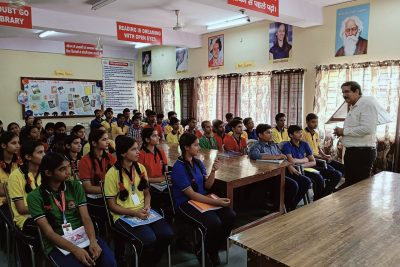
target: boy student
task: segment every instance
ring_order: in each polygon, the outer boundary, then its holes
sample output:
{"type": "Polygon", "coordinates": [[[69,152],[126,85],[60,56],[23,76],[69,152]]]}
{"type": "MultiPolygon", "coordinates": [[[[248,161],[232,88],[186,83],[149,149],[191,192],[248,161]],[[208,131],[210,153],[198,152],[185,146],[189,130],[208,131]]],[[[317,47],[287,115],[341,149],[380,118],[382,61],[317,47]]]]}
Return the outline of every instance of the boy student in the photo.
{"type": "Polygon", "coordinates": [[[197,124],[197,122],[196,118],[192,118],[194,117],[190,118],[189,117],[188,123],[188,127],[186,131],[186,132],[194,134],[199,138],[202,136],[202,133],[196,128],[197,124]]]}
{"type": "Polygon", "coordinates": [[[286,116],[284,113],[279,113],[275,116],[276,126],[276,127],[272,129],[272,133],[273,141],[278,144],[282,142],[289,141],[291,141],[290,140],[287,129],[285,128],[286,116]]]}
{"type": "Polygon", "coordinates": [[[335,170],[343,174],[344,172],[344,165],[338,161],[334,161],[330,155],[325,154],[323,150],[319,146],[320,139],[319,132],[315,130],[318,128],[318,117],[315,113],[311,113],[306,116],[306,120],[307,126],[303,132],[303,140],[307,142],[311,148],[313,153],[314,157],[321,158],[327,161],[327,168],[331,170],[335,170]]]}
{"type": "Polygon", "coordinates": [[[213,135],[211,122],[209,121],[203,121],[201,124],[204,134],[199,138],[199,144],[201,148],[206,149],[213,149],[218,150],[218,144],[214,136],[213,135]]]}
{"type": "Polygon", "coordinates": [[[104,119],[101,123],[105,128],[108,133],[111,133],[111,125],[112,123],[117,121],[117,119],[113,116],[113,112],[112,108],[107,108],[105,111],[105,121],[104,119]]]}
{"type": "MultiPolygon", "coordinates": [[[[257,126],[256,130],[258,137],[258,141],[250,148],[249,153],[249,157],[253,160],[271,160],[288,159],[284,154],[283,155],[276,144],[272,140],[272,130],[270,125],[266,124],[261,124],[257,126]]],[[[287,171],[291,174],[292,178],[286,177],[285,180],[285,206],[288,211],[295,209],[307,191],[310,187],[311,181],[303,176],[292,166],[288,166],[287,171]]]]}
{"type": "Polygon", "coordinates": [[[167,144],[179,144],[179,139],[181,135],[180,131],[181,127],[180,122],[176,117],[172,117],[170,120],[169,125],[170,126],[172,127],[172,131],[166,136],[166,140],[167,144]]]}
{"type": "MultiPolygon", "coordinates": [[[[148,110],[147,113],[147,124],[142,128],[153,128],[157,131],[160,138],[160,140],[164,140],[163,131],[161,126],[157,124],[157,116],[156,112],[152,111],[153,110],[148,110]]],[[[137,140],[141,140],[140,138],[138,139],[134,139],[137,140]]],[[[141,143],[140,141],[139,143],[141,143]]]]}
{"type": "Polygon", "coordinates": [[[102,119],[103,114],[102,110],[98,109],[97,109],[94,111],[95,119],[92,120],[90,124],[91,127],[95,125],[101,125],[103,120],[102,119]]]}
{"type": "MultiPolygon", "coordinates": [[[[248,137],[247,133],[246,131],[242,131],[242,136],[245,140],[247,143],[248,137]]],[[[234,117],[233,120],[239,120],[243,125],[243,119],[240,117],[234,117]]],[[[231,135],[233,134],[233,130],[232,130],[226,134],[231,135]]],[[[230,126],[231,128],[233,127],[231,126],[230,126]]]]}
{"type": "Polygon", "coordinates": [[[219,152],[223,150],[223,141],[225,137],[225,131],[223,123],[221,120],[216,119],[214,120],[213,121],[213,127],[214,137],[217,142],[219,152]]]}
{"type": "Polygon", "coordinates": [[[251,117],[250,117],[243,119],[243,123],[246,128],[245,132],[247,133],[248,137],[248,139],[251,139],[258,140],[258,135],[257,137],[256,129],[254,127],[254,123],[251,117]]]}
{"type": "Polygon", "coordinates": [[[130,137],[138,141],[139,145],[141,145],[141,136],[143,129],[142,125],[141,127],[140,117],[136,116],[135,115],[132,119],[132,123],[129,128],[128,133],[128,137],[130,137]]]}
{"type": "Polygon", "coordinates": [[[123,111],[123,115],[125,118],[124,124],[128,126],[128,127],[130,126],[132,122],[130,118],[130,110],[129,108],[125,108],[123,111]]]}
{"type": "Polygon", "coordinates": [[[125,118],[124,114],[121,114],[121,113],[117,115],[117,121],[111,124],[111,132],[112,138],[114,141],[116,137],[120,135],[127,135],[129,127],[125,123],[125,118]]]}
{"type": "Polygon", "coordinates": [[[246,147],[247,147],[246,140],[243,136],[243,125],[241,121],[239,120],[233,120],[230,122],[231,128],[232,126],[233,134],[231,135],[226,135],[224,139],[224,150],[227,151],[233,151],[238,152],[243,154],[246,147]]]}
{"type": "Polygon", "coordinates": [[[233,119],[233,114],[231,113],[226,113],[225,117],[226,119],[226,123],[224,125],[225,129],[225,133],[228,133],[232,131],[232,126],[231,128],[230,123],[233,119]]]}
{"type": "MultiPolygon", "coordinates": [[[[176,112],[172,111],[168,112],[168,119],[167,124],[164,128],[164,133],[166,137],[170,132],[171,134],[172,128],[172,127],[170,123],[170,120],[173,118],[177,118],[177,116],[176,112]]],[[[182,126],[180,124],[179,130],[179,134],[182,135],[184,131],[182,126]]]]}
{"type": "MultiPolygon", "coordinates": [[[[313,155],[310,147],[307,142],[302,141],[302,127],[295,125],[291,125],[288,129],[288,133],[291,140],[283,145],[282,151],[287,157],[289,162],[295,164],[299,164],[306,168],[314,168],[316,165],[316,161],[313,155]]],[[[313,184],[314,194],[314,201],[332,193],[333,192],[341,177],[341,173],[331,172],[321,172],[311,169],[303,171],[305,176],[312,180],[313,184]],[[326,181],[324,183],[324,176],[321,175],[325,175],[326,181]]]]}

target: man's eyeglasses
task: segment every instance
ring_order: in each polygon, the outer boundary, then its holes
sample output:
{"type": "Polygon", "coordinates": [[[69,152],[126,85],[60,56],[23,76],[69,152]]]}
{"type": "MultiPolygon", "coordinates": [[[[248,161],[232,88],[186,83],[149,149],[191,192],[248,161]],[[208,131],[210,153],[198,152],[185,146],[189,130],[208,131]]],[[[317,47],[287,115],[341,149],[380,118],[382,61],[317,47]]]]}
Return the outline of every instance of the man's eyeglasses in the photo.
{"type": "Polygon", "coordinates": [[[352,33],[357,33],[358,31],[358,27],[357,26],[350,28],[346,28],[345,31],[347,34],[352,33]]]}

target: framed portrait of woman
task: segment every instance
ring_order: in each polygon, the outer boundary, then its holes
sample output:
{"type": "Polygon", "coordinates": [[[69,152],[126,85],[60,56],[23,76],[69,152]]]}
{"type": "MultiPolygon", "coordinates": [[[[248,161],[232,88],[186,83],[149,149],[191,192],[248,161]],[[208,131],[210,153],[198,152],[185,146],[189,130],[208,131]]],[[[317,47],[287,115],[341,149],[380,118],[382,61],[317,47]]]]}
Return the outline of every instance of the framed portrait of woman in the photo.
{"type": "Polygon", "coordinates": [[[278,22],[270,23],[269,34],[269,60],[273,62],[276,61],[286,61],[292,57],[292,46],[293,36],[292,25],[287,24],[278,22]]]}

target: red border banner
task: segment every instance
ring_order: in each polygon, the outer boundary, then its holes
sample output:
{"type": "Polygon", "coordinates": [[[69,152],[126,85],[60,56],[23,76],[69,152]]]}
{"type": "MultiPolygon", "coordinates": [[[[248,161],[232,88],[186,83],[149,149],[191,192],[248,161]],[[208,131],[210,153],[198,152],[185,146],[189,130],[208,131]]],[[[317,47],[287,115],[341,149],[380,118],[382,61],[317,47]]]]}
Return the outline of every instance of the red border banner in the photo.
{"type": "Polygon", "coordinates": [[[162,45],[162,29],[158,28],[140,25],[132,24],[121,22],[117,22],[117,36],[118,40],[128,41],[133,42],[148,43],[158,45],[162,45]]]}
{"type": "Polygon", "coordinates": [[[228,4],[255,11],[267,14],[272,16],[279,17],[279,0],[227,0],[228,4]]]}
{"type": "Polygon", "coordinates": [[[92,57],[97,58],[101,58],[102,56],[102,51],[97,51],[96,49],[96,45],[92,44],[79,43],[71,42],[65,42],[65,55],[70,56],[92,57]]]}
{"type": "Polygon", "coordinates": [[[23,6],[18,8],[14,7],[7,3],[1,2],[0,3],[0,25],[5,26],[32,29],[32,16],[31,7],[29,6],[23,6]]]}

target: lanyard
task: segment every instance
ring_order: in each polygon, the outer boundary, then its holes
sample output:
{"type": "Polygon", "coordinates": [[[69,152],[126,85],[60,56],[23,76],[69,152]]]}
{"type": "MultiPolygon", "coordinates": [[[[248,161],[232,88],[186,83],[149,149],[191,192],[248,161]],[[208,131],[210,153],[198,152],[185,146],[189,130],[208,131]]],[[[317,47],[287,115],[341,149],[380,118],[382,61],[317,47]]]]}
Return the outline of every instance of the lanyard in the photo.
{"type": "Polygon", "coordinates": [[[65,196],[65,192],[63,191],[61,191],[61,204],[53,194],[53,197],[54,201],[57,207],[59,208],[63,215],[63,219],[65,225],[67,222],[65,214],[66,207],[65,204],[66,206],[65,196]]]}

